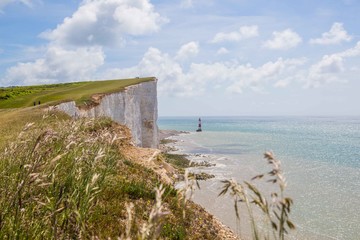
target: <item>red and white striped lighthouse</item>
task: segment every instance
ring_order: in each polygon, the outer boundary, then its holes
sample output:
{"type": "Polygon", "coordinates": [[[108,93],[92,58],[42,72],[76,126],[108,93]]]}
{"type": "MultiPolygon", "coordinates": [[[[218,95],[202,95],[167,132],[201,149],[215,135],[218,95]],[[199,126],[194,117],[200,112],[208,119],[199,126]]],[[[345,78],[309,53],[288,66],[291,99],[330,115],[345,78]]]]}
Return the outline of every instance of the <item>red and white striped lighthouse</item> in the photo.
{"type": "Polygon", "coordinates": [[[201,118],[199,118],[198,127],[199,128],[195,131],[198,132],[202,132],[201,122],[201,118]]]}

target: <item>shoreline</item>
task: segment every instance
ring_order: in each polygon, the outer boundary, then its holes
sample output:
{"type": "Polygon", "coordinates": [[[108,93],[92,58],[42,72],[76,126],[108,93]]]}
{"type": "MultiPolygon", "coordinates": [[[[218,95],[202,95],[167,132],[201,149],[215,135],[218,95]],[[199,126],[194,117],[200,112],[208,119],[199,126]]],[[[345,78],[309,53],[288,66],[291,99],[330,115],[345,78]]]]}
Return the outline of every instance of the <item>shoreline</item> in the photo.
{"type": "MultiPolygon", "coordinates": [[[[229,164],[233,165],[233,159],[225,155],[213,153],[207,151],[203,151],[202,146],[196,145],[195,150],[188,150],[192,143],[180,138],[183,133],[190,135],[193,133],[173,130],[168,130],[170,134],[168,137],[169,141],[168,146],[172,151],[173,154],[184,155],[193,162],[201,162],[205,161],[211,163],[211,166],[205,168],[196,166],[189,168],[194,172],[202,171],[204,170],[211,173],[215,173],[214,178],[199,182],[200,188],[195,190],[192,199],[193,202],[201,206],[224,226],[229,229],[239,239],[252,239],[251,227],[248,213],[245,212],[248,210],[240,210],[241,225],[237,226],[238,223],[236,219],[236,215],[234,209],[233,200],[229,195],[220,197],[218,196],[221,191],[221,187],[218,188],[222,180],[230,179],[228,172],[223,170],[224,166],[229,164]],[[221,163],[225,160],[227,164],[221,163]]],[[[255,171],[251,176],[257,172],[255,171]]]]}
{"type": "MultiPolygon", "coordinates": [[[[209,213],[215,217],[220,223],[230,229],[238,239],[253,239],[250,217],[245,209],[240,210],[241,223],[239,227],[238,224],[234,207],[233,199],[229,195],[218,197],[222,186],[220,186],[222,180],[227,180],[232,178],[228,171],[224,170],[225,165],[229,165],[234,166],[234,158],[218,153],[213,153],[203,149],[202,146],[197,145],[192,146],[193,142],[189,142],[185,139],[181,139],[181,132],[175,133],[178,131],[172,130],[173,135],[169,136],[171,142],[169,143],[170,148],[174,149],[173,153],[181,155],[184,154],[192,161],[197,162],[205,160],[213,164],[211,168],[206,168],[209,172],[213,172],[216,174],[215,178],[200,182],[200,189],[195,189],[192,201],[201,206],[209,213]],[[195,151],[191,148],[195,146],[195,151]]],[[[249,179],[259,173],[252,166],[245,175],[248,175],[246,179],[249,179]]],[[[290,235],[285,236],[290,239],[299,239],[290,234],[290,235]]],[[[197,167],[191,169],[194,170],[204,170],[197,167]]],[[[185,132],[190,136],[192,132],[185,132]]],[[[258,217],[261,218],[260,214],[258,217]]]]}
{"type": "Polygon", "coordinates": [[[159,129],[159,137],[160,141],[168,138],[173,136],[177,136],[181,134],[186,134],[190,133],[186,131],[168,130],[165,130],[159,129]]]}
{"type": "MultiPolygon", "coordinates": [[[[173,130],[159,130],[159,134],[160,144],[159,149],[164,153],[170,153],[175,155],[184,156],[184,155],[175,152],[180,151],[174,145],[179,141],[171,137],[176,137],[182,134],[190,134],[190,132],[173,130]],[[171,146],[168,145],[171,144],[171,146]]],[[[232,228],[223,223],[219,218],[209,211],[209,209],[203,204],[194,201],[194,198],[189,200],[196,206],[197,206],[205,212],[208,217],[212,220],[216,228],[220,229],[219,232],[221,234],[220,239],[230,239],[228,240],[235,239],[240,240],[240,238],[235,232],[232,228]]],[[[186,159],[197,157],[206,157],[205,155],[199,154],[192,155],[185,154],[186,159]]],[[[186,167],[193,170],[196,168],[201,168],[201,165],[193,165],[195,166],[186,167]]],[[[206,181],[209,179],[205,178],[206,179],[199,179],[206,181]]],[[[190,161],[191,163],[193,159],[190,159],[190,161]]],[[[208,167],[207,165],[202,167],[208,167]]],[[[181,182],[182,180],[178,181],[181,182]]]]}
{"type": "MultiPolygon", "coordinates": [[[[213,144],[221,144],[222,138],[202,145],[202,141],[206,141],[210,135],[213,140],[215,135],[213,132],[207,132],[205,136],[192,133],[185,135],[175,136],[170,139],[179,140],[168,145],[178,147],[178,154],[185,154],[190,153],[190,157],[195,157],[197,151],[214,160],[218,164],[214,172],[218,173],[217,179],[204,182],[201,186],[201,190],[196,190],[193,200],[219,219],[236,233],[235,216],[232,206],[227,208],[221,205],[224,199],[220,200],[216,198],[219,191],[219,180],[227,178],[234,177],[239,180],[246,180],[262,172],[267,166],[261,156],[253,152],[244,152],[238,151],[238,153],[232,152],[226,153],[214,147],[222,146],[213,144]]],[[[308,222],[320,221],[327,225],[327,221],[309,218],[304,214],[309,208],[316,209],[313,207],[304,205],[304,198],[298,192],[307,191],[298,184],[304,180],[297,178],[299,174],[306,170],[300,164],[308,161],[293,157],[283,156],[279,159],[284,161],[284,171],[290,184],[287,192],[295,200],[295,205],[291,218],[296,223],[297,230],[291,232],[287,237],[289,239],[320,239],[318,240],[334,239],[342,234],[333,235],[333,233],[325,233],[319,228],[309,226],[308,222]]],[[[309,165],[306,169],[309,173],[322,169],[323,173],[320,176],[331,176],[325,174],[330,172],[334,169],[329,165],[318,162],[312,162],[313,165],[309,165]]],[[[339,174],[346,171],[353,170],[347,174],[354,177],[360,175],[355,169],[344,166],[341,171],[332,173],[332,176],[338,176],[338,179],[342,179],[339,174]]],[[[336,190],[331,187],[328,182],[315,183],[324,190],[333,192],[336,190]]],[[[244,239],[251,239],[251,235],[244,235],[246,228],[244,218],[242,218],[241,237],[244,239]]],[[[349,211],[348,210],[340,206],[334,209],[338,211],[349,211]]],[[[319,178],[307,178],[307,182],[319,178]]],[[[351,184],[352,188],[356,188],[356,182],[351,184]]],[[[349,205],[354,206],[356,202],[350,202],[349,205]]],[[[346,227],[341,229],[346,235],[346,227]]],[[[339,198],[331,197],[335,202],[339,198]]],[[[312,173],[309,177],[316,177],[312,173]]],[[[242,150],[240,143],[238,149],[242,150]]],[[[340,180],[345,184],[344,180],[340,180]]],[[[358,207],[352,208],[357,209],[358,207]]]]}

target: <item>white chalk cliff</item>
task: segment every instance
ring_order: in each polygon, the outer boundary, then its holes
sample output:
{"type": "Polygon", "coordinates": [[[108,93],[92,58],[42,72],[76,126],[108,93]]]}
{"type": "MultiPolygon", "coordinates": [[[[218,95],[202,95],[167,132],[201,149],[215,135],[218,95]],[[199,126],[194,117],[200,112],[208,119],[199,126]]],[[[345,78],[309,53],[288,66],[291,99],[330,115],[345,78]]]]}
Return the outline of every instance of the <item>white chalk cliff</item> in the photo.
{"type": "Polygon", "coordinates": [[[123,91],[105,95],[100,98],[99,104],[88,109],[78,108],[74,101],[70,102],[67,102],[57,105],[57,109],[61,110],[73,117],[91,117],[91,118],[103,116],[109,117],[114,121],[127,126],[131,130],[134,143],[138,146],[150,148],[158,148],[159,142],[158,135],[157,116],[158,118],[157,101],[157,81],[155,78],[154,81],[145,82],[126,87],[123,91]]]}

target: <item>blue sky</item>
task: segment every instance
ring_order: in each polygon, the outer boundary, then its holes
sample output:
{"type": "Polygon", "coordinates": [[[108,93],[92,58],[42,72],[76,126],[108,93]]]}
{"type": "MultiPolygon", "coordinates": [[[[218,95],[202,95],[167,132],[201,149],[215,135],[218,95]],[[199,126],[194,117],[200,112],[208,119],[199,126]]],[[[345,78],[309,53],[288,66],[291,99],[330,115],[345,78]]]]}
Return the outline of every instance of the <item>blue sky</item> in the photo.
{"type": "Polygon", "coordinates": [[[157,76],[158,83],[159,114],[163,116],[276,115],[360,115],[359,98],[360,82],[360,2],[356,0],[305,0],[301,1],[283,0],[100,0],[47,1],[43,0],[0,0],[0,86],[24,85],[144,76],[157,76]]]}

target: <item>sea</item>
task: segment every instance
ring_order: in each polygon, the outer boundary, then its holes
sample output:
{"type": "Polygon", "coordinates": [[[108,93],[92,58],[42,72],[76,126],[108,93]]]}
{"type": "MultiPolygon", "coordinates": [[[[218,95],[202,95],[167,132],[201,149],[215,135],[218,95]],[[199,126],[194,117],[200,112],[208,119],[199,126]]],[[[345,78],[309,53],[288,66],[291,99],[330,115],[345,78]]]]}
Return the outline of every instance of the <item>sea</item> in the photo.
{"type": "MultiPolygon", "coordinates": [[[[238,233],[245,239],[251,239],[251,234],[247,221],[242,220],[239,225],[235,218],[234,203],[230,197],[218,197],[224,180],[233,178],[239,182],[248,181],[255,175],[268,172],[270,168],[263,156],[266,151],[272,151],[281,162],[283,171],[287,181],[286,195],[291,197],[295,201],[290,216],[296,226],[296,230],[290,233],[286,239],[360,239],[360,117],[202,117],[202,132],[196,132],[199,117],[160,117],[158,123],[159,129],[167,129],[189,132],[172,137],[178,141],[174,145],[179,153],[188,154],[193,161],[207,161],[215,165],[210,167],[198,167],[190,170],[197,172],[204,172],[215,175],[215,178],[200,182],[200,189],[195,190],[194,201],[200,204],[224,223],[238,233]]],[[[260,189],[266,193],[273,187],[258,180],[260,189]]],[[[242,205],[240,212],[247,212],[242,205]]]]}

